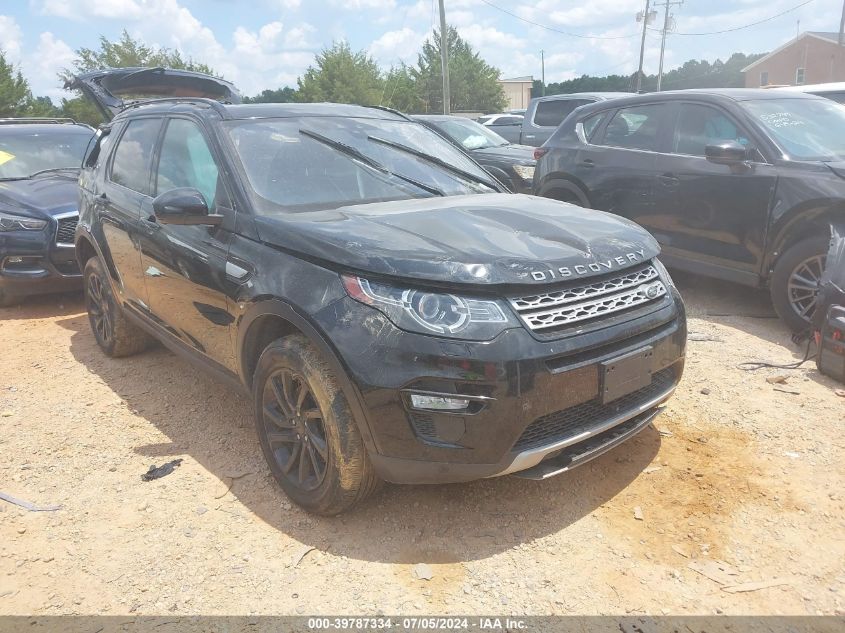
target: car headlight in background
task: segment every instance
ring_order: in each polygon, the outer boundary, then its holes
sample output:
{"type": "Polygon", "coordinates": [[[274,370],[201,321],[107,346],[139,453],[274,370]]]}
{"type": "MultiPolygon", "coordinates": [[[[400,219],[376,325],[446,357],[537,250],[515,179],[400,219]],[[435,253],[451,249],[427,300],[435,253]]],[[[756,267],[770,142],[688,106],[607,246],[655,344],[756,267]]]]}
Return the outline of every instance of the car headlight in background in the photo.
{"type": "Polygon", "coordinates": [[[514,165],[513,168],[516,174],[521,178],[525,180],[533,180],[535,170],[535,166],[521,165],[514,165]]]}
{"type": "Polygon", "coordinates": [[[490,340],[508,327],[518,326],[497,301],[467,298],[452,294],[397,287],[350,275],[342,275],[342,281],[349,296],[358,301],[376,308],[385,314],[397,327],[416,332],[470,340],[490,340]]]}
{"type": "Polygon", "coordinates": [[[0,232],[24,230],[40,230],[47,226],[47,221],[43,220],[33,219],[4,213],[0,213],[0,232]]]}

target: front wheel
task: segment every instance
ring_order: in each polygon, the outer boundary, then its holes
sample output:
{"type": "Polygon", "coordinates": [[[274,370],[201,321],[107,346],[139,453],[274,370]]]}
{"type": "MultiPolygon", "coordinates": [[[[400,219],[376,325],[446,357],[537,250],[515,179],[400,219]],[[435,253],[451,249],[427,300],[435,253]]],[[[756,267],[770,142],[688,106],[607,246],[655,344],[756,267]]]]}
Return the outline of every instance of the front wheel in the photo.
{"type": "Polygon", "coordinates": [[[829,247],[829,239],[824,237],[813,237],[798,242],[785,251],[776,263],[771,277],[770,288],[773,305],[779,316],[792,330],[798,332],[808,329],[816,309],[820,281],[825,265],[826,257],[829,247]]]}
{"type": "Polygon", "coordinates": [[[380,482],[372,467],[349,405],[330,368],[322,359],[317,349],[304,336],[294,335],[273,342],[264,351],[259,359],[254,379],[255,422],[262,450],[274,477],[291,500],[310,512],[323,515],[335,515],[359,503],[378,489],[380,482]]]}

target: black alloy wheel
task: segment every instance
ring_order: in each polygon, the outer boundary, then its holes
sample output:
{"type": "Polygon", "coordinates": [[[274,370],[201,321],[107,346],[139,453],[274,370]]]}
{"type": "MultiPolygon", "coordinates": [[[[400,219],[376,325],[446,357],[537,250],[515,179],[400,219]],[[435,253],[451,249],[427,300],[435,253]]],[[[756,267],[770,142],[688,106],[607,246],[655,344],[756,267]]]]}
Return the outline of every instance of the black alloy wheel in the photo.
{"type": "Polygon", "coordinates": [[[89,275],[87,279],[87,286],[85,296],[87,309],[92,328],[101,344],[108,347],[114,338],[113,319],[111,313],[110,303],[106,297],[106,293],[99,275],[89,275]]]}
{"type": "Polygon", "coordinates": [[[270,375],[265,382],[263,394],[263,426],[265,435],[275,460],[289,484],[301,490],[309,492],[317,489],[325,478],[329,461],[328,442],[323,415],[305,378],[289,369],[281,369],[270,375]]]}

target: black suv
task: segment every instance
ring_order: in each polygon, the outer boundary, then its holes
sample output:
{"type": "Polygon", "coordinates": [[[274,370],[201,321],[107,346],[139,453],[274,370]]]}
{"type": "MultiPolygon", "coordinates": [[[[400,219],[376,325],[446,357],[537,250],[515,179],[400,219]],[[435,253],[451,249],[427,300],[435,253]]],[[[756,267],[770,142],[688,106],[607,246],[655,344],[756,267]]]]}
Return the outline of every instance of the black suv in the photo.
{"type": "Polygon", "coordinates": [[[541,195],[615,213],[633,220],[650,230],[664,249],[661,258],[668,266],[753,286],[769,286],[776,311],[793,330],[807,330],[816,305],[816,297],[829,242],[831,221],[845,217],[845,108],[821,97],[775,90],[726,89],[722,90],[692,90],[643,95],[586,105],[573,113],[541,149],[535,176],[535,192],[541,195]]]}
{"type": "Polygon", "coordinates": [[[659,246],[640,226],[607,214],[584,215],[580,209],[551,200],[508,193],[462,151],[422,125],[399,114],[375,108],[327,104],[226,105],[212,99],[160,99],[126,108],[102,129],[81,174],[81,216],[76,238],[78,257],[84,269],[87,308],[96,340],[107,355],[124,356],[143,350],[152,336],[252,396],[259,441],[272,472],[290,498],[313,513],[338,513],[369,495],[381,480],[403,483],[458,482],[516,472],[539,479],[563,472],[606,451],[646,427],[682,377],[686,335],[684,308],[668,275],[656,258],[659,246]]]}
{"type": "Polygon", "coordinates": [[[28,295],[81,288],[81,277],[73,250],[74,233],[78,215],[77,177],[87,146],[94,134],[94,129],[67,119],[14,118],[0,120],[0,307],[15,305],[28,295]]]}

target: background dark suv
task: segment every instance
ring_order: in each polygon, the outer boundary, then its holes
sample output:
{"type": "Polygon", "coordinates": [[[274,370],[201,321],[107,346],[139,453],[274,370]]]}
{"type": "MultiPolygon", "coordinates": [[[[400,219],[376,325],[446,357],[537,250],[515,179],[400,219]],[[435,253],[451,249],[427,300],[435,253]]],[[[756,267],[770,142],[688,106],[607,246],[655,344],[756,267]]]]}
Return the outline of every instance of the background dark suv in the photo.
{"type": "Polygon", "coordinates": [[[573,113],[537,153],[542,154],[535,172],[535,193],[545,196],[619,214],[647,228],[661,244],[667,266],[754,286],[769,285],[775,309],[791,329],[806,330],[815,308],[818,285],[828,247],[830,220],[845,217],[845,108],[821,97],[773,90],[726,89],[722,90],[693,90],[642,95],[584,106],[573,113]]]}

